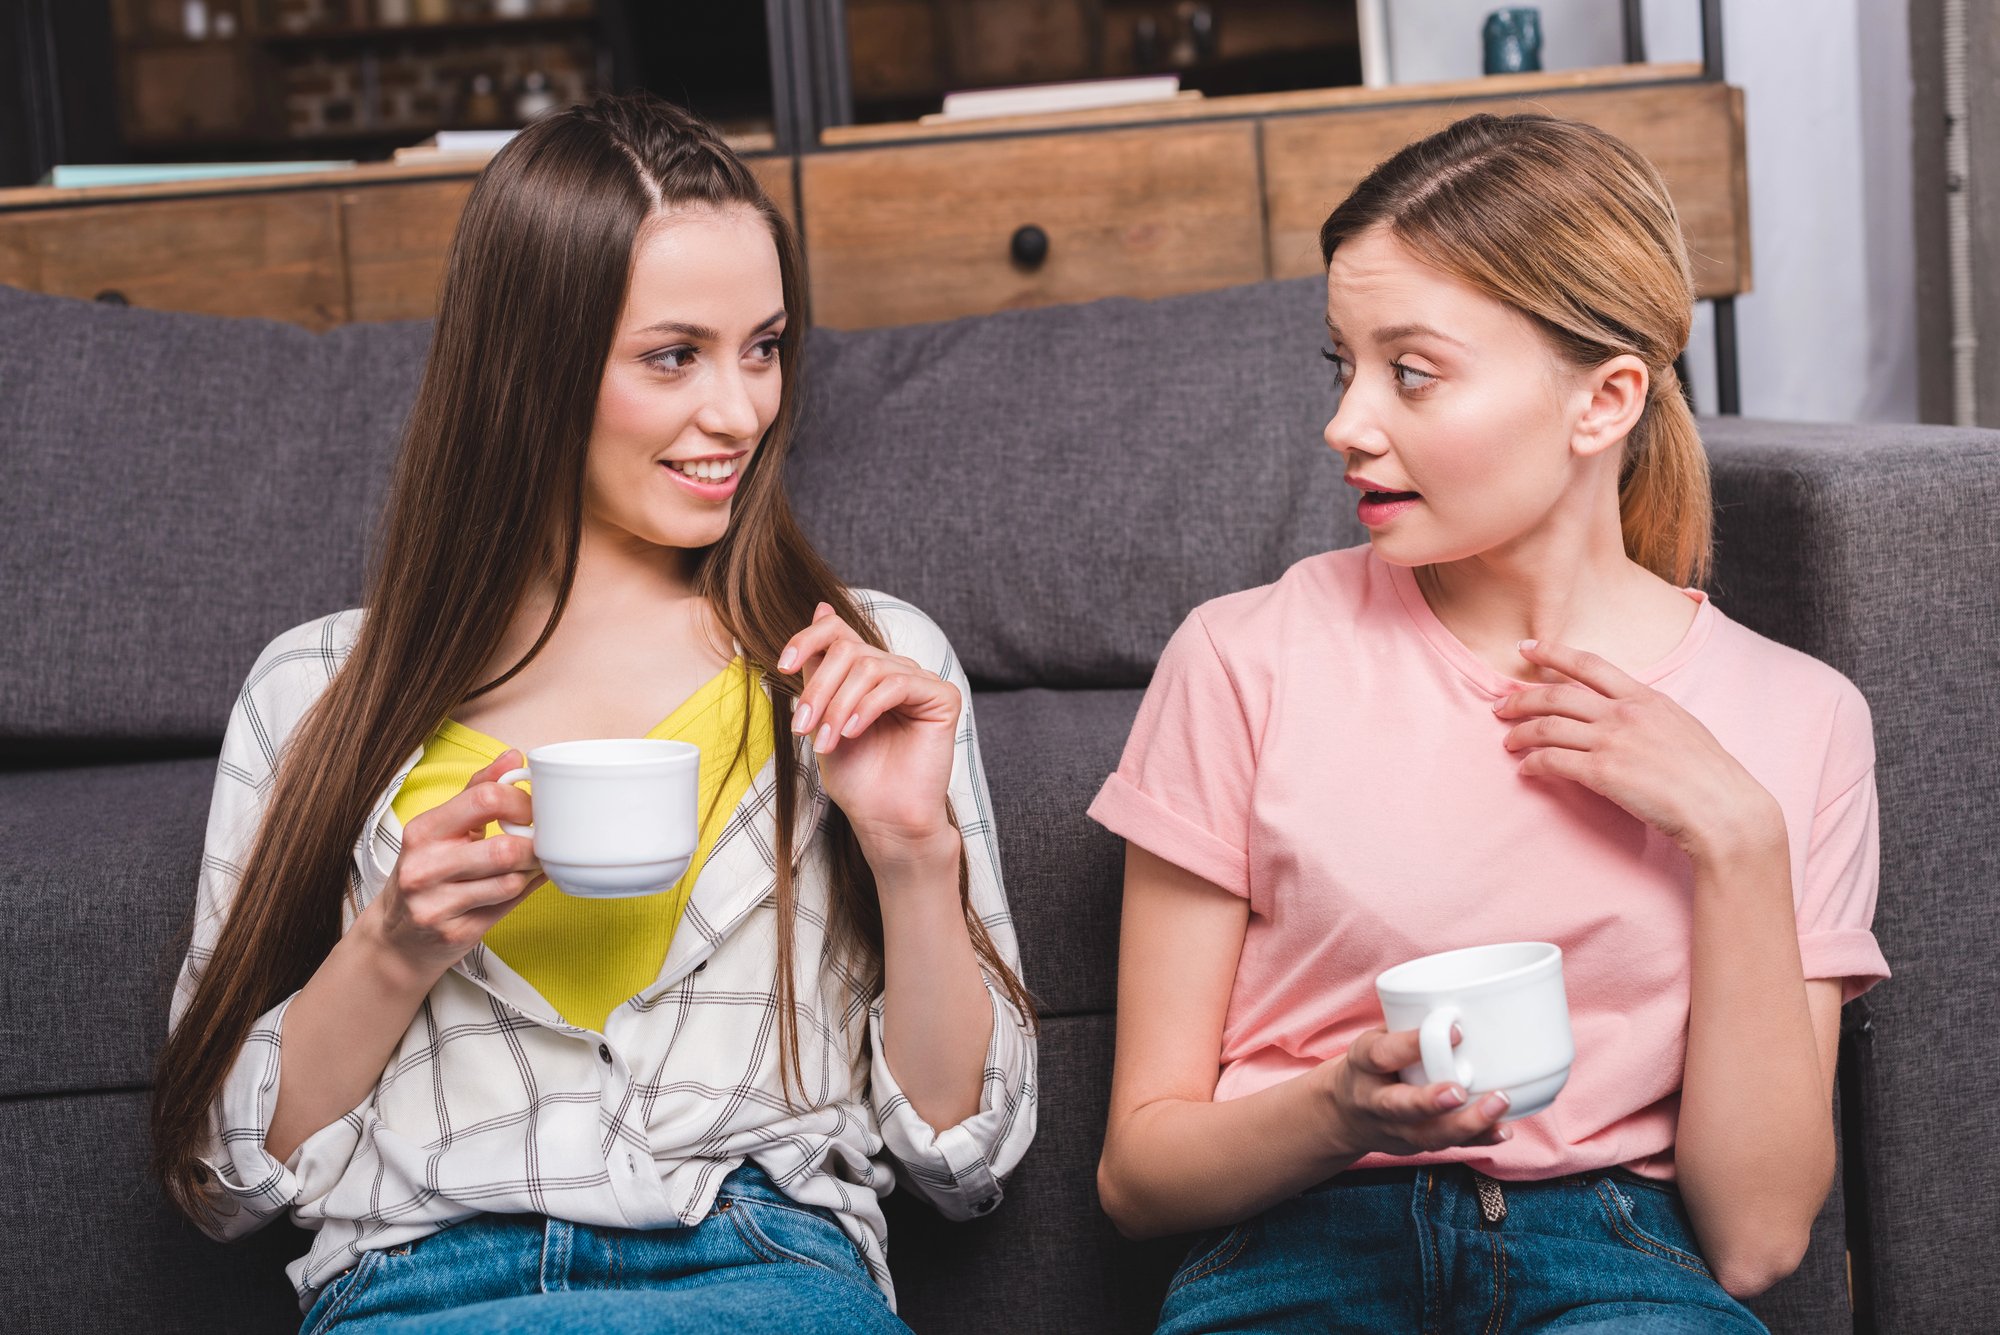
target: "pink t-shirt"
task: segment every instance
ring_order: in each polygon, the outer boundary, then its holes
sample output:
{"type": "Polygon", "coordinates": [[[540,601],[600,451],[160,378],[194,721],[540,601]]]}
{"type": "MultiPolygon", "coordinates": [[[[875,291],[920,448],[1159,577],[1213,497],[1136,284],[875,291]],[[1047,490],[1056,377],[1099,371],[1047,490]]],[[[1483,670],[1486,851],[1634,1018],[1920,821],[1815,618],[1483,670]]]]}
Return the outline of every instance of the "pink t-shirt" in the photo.
{"type": "MultiPolygon", "coordinates": [[[[1362,1165],[1462,1160],[1499,1179],[1536,1179],[1621,1164],[1670,1178],[1689,1001],[1692,867],[1679,848],[1611,802],[1568,780],[1520,778],[1493,701],[1522,687],[1475,657],[1431,612],[1412,574],[1360,547],[1301,560],[1275,584],[1213,600],[1192,613],[1165,650],[1120,763],[1089,811],[1112,832],[1249,900],[1251,915],[1227,1014],[1216,1100],[1239,1098],[1288,1079],[1339,1053],[1382,1018],[1373,980],[1386,968],[1421,955],[1478,944],[1537,939],[1562,946],[1577,1055],[1567,1086],[1548,1110],[1518,1122],[1511,1142],[1400,1159],[1371,1156],[1362,1165]]],[[[1794,899],[1805,978],[1841,979],[1849,999],[1889,974],[1870,928],[1879,879],[1871,720],[1863,696],[1834,669],[1737,625],[1696,592],[1700,608],[1682,644],[1637,677],[1688,708],[1781,803],[1790,836],[1794,899]]]]}

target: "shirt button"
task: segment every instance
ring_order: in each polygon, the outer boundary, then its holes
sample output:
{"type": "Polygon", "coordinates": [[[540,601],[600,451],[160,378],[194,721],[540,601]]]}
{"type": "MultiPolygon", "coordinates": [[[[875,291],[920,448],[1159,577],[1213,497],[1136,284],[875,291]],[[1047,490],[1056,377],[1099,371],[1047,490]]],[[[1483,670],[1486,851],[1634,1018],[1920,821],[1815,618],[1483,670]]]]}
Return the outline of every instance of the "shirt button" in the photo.
{"type": "Polygon", "coordinates": [[[636,1164],[635,1157],[629,1150],[626,1155],[626,1160],[628,1172],[636,1173],[636,1164]]]}
{"type": "Polygon", "coordinates": [[[598,1050],[598,1054],[603,1061],[607,1064],[611,1063],[612,1057],[607,1044],[600,1043],[598,1050]]]}
{"type": "Polygon", "coordinates": [[[991,1196],[980,1201],[973,1205],[973,1213],[981,1215],[989,1212],[998,1204],[998,1196],[991,1196]]]}
{"type": "Polygon", "coordinates": [[[704,960],[697,965],[693,971],[693,972],[698,973],[704,971],[708,966],[708,961],[704,960]]]}

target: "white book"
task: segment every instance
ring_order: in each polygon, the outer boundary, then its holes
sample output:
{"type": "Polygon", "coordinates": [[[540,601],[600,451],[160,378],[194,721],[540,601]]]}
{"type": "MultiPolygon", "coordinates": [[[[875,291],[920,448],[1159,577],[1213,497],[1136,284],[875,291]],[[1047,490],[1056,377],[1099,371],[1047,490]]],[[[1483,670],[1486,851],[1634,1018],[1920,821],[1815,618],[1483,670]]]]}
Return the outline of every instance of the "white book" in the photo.
{"type": "Polygon", "coordinates": [[[922,118],[929,123],[1083,110],[1175,100],[1180,94],[1178,75],[1161,75],[955,92],[945,95],[940,115],[922,118]]]}

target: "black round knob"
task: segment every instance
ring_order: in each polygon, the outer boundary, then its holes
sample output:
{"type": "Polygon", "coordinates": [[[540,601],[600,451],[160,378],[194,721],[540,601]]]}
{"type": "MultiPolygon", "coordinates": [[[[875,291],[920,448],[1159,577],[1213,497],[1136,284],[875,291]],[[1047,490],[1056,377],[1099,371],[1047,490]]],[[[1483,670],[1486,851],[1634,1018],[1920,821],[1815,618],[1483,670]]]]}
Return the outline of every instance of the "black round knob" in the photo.
{"type": "Polygon", "coordinates": [[[128,298],[121,292],[115,289],[106,289],[96,294],[94,301],[101,303],[119,306],[126,306],[130,304],[128,298]]]}
{"type": "Polygon", "coordinates": [[[1037,225],[1023,225],[1014,232],[1010,241],[1010,254],[1014,262],[1026,268],[1032,269],[1038,267],[1046,258],[1049,248],[1049,239],[1047,233],[1037,225]]]}

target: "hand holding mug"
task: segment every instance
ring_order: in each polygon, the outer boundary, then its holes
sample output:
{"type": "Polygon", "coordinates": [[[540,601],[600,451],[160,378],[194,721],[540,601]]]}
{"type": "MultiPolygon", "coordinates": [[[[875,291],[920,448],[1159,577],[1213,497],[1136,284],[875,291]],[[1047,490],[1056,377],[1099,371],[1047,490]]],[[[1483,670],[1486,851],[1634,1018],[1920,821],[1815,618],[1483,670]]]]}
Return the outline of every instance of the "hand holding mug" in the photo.
{"type": "Polygon", "coordinates": [[[363,910],[379,941],[416,974],[436,979],[468,953],[490,927],[513,909],[543,880],[530,839],[505,834],[486,839],[487,825],[498,819],[527,820],[531,809],[528,794],[499,780],[521,757],[512,749],[473,776],[458,795],[412,819],[405,828],[399,857],[381,893],[363,910]]]}
{"type": "Polygon", "coordinates": [[[1503,1093],[1472,1096],[1455,1080],[1420,1086],[1403,1082],[1398,1073],[1420,1059],[1418,1037],[1414,1031],[1393,1033],[1378,1027],[1359,1036],[1345,1054],[1321,1066],[1336,1113],[1341,1151],[1348,1154],[1411,1155],[1464,1146],[1491,1146],[1511,1138],[1512,1132],[1499,1124],[1510,1108],[1503,1093]]]}

